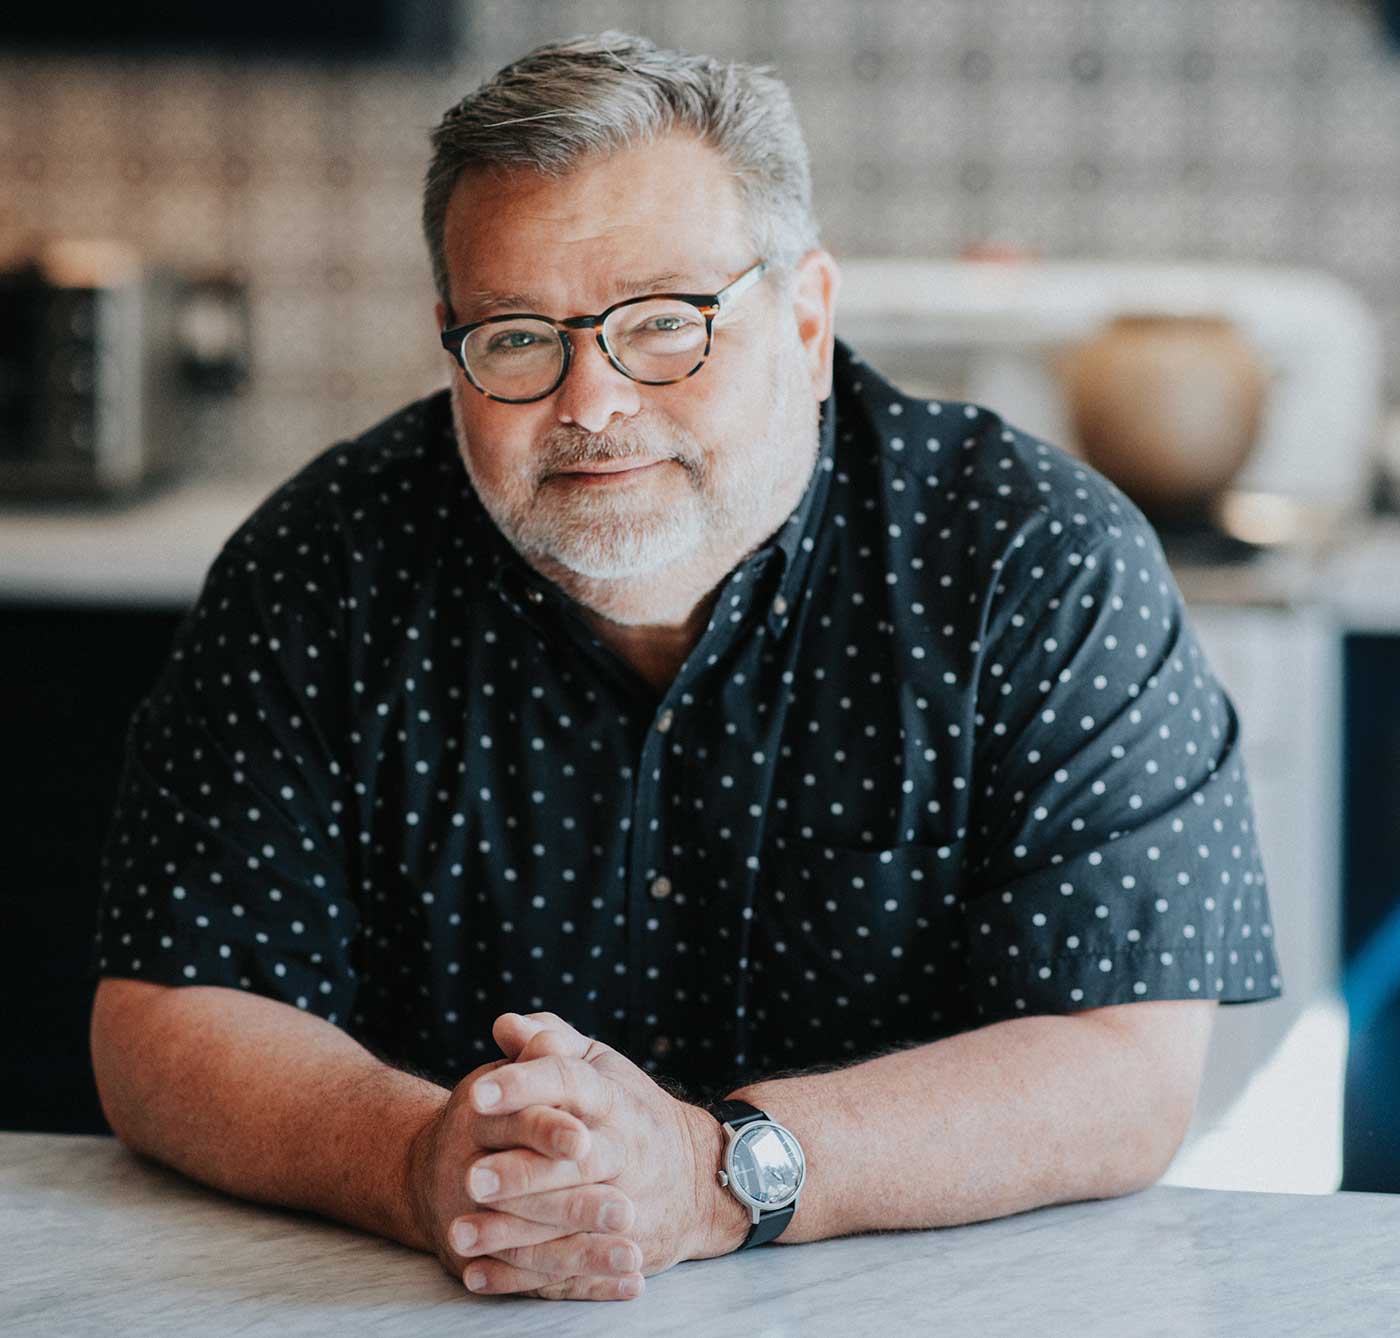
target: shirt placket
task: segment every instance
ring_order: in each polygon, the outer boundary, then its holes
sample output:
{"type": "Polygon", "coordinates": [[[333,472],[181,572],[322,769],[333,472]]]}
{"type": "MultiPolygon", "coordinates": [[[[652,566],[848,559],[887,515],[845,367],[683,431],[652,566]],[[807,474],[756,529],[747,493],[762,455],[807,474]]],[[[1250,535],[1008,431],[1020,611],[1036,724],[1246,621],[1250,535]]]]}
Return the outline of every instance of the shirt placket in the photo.
{"type": "Polygon", "coordinates": [[[693,703],[701,697],[699,686],[706,674],[727,662],[739,637],[754,634],[748,624],[757,576],[767,558],[759,556],[732,573],[719,594],[709,625],[654,712],[642,743],[632,806],[628,866],[628,988],[627,1031],[629,1051],[650,1071],[696,1065],[677,1053],[691,1037],[707,1037],[713,1046],[727,1046],[726,1033],[700,999],[679,984],[673,964],[679,943],[687,944],[687,960],[692,960],[697,935],[709,933],[709,926],[697,922],[695,893],[687,884],[687,869],[672,856],[672,834],[682,827],[687,815],[675,818],[671,796],[681,790],[692,731],[693,703]]]}

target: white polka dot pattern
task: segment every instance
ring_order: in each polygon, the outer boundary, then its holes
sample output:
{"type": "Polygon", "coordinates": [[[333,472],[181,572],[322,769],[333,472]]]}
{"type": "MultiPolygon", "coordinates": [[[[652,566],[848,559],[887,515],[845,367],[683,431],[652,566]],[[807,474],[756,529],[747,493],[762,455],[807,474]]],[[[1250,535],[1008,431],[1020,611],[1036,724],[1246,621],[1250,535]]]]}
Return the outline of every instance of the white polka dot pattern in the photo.
{"type": "Polygon", "coordinates": [[[1151,528],[1118,490],[1068,455],[1013,428],[984,406],[907,399],[838,343],[835,399],[823,409],[822,448],[805,498],[787,523],[723,582],[709,626],[662,699],[598,640],[565,596],[513,553],[475,499],[455,447],[445,393],[406,408],[358,440],[327,450],[276,491],[224,546],[157,686],[133,717],[125,773],[105,852],[96,964],[103,974],[254,990],[336,1021],[385,1058],[452,1082],[494,1052],[489,1026],[499,1011],[553,1009],[662,1074],[702,1090],[956,1032],[1002,1018],[1150,999],[1262,1000],[1282,992],[1234,710],[1204,661],[1151,528]]]}

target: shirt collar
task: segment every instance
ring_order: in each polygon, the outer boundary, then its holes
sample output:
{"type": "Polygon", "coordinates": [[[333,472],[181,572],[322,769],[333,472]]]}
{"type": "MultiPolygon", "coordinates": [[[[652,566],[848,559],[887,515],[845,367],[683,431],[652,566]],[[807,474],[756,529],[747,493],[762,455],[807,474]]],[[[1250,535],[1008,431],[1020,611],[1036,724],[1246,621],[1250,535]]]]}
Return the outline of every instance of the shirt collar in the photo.
{"type": "Polygon", "coordinates": [[[817,459],[808,486],[799,504],[758,553],[759,559],[771,553],[775,572],[765,577],[772,592],[766,620],[770,633],[778,634],[786,627],[801,596],[825,512],[834,462],[836,431],[836,396],[834,390],[820,406],[817,459]]]}

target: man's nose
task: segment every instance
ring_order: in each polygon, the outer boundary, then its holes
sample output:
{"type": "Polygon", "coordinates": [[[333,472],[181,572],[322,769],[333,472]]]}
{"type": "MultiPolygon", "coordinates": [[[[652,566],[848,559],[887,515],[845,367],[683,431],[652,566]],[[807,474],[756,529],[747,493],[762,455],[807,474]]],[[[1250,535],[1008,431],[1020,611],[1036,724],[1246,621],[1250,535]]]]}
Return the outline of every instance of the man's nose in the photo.
{"type": "Polygon", "coordinates": [[[640,385],[616,369],[599,346],[593,331],[578,331],[571,335],[574,345],[568,376],[555,394],[556,410],[560,422],[572,422],[587,431],[596,433],[604,430],[616,414],[626,418],[636,414],[641,406],[640,385]]]}

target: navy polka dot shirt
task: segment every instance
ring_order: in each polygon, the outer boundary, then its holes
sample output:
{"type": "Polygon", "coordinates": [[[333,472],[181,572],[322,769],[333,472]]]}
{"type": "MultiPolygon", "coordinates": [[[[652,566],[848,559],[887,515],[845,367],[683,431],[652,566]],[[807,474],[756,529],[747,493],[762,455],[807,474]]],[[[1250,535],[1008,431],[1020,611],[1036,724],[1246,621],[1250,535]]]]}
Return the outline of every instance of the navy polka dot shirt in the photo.
{"type": "Polygon", "coordinates": [[[906,398],[838,343],[834,397],[823,408],[820,454],[804,498],[787,523],[725,578],[708,627],[663,697],[596,637],[571,601],[519,557],[488,518],[465,476],[443,391],[318,456],[272,494],[223,546],[156,686],[131,719],[124,777],[104,852],[96,963],[99,974],[255,991],[337,1023],[383,1059],[451,1085],[497,1054],[489,1029],[500,1012],[551,1010],[699,1099],[751,1081],[1022,1016],[1160,999],[1264,1000],[1282,992],[1235,711],[1196,642],[1154,532],[1124,495],[1091,469],[977,405],[906,398]]]}

